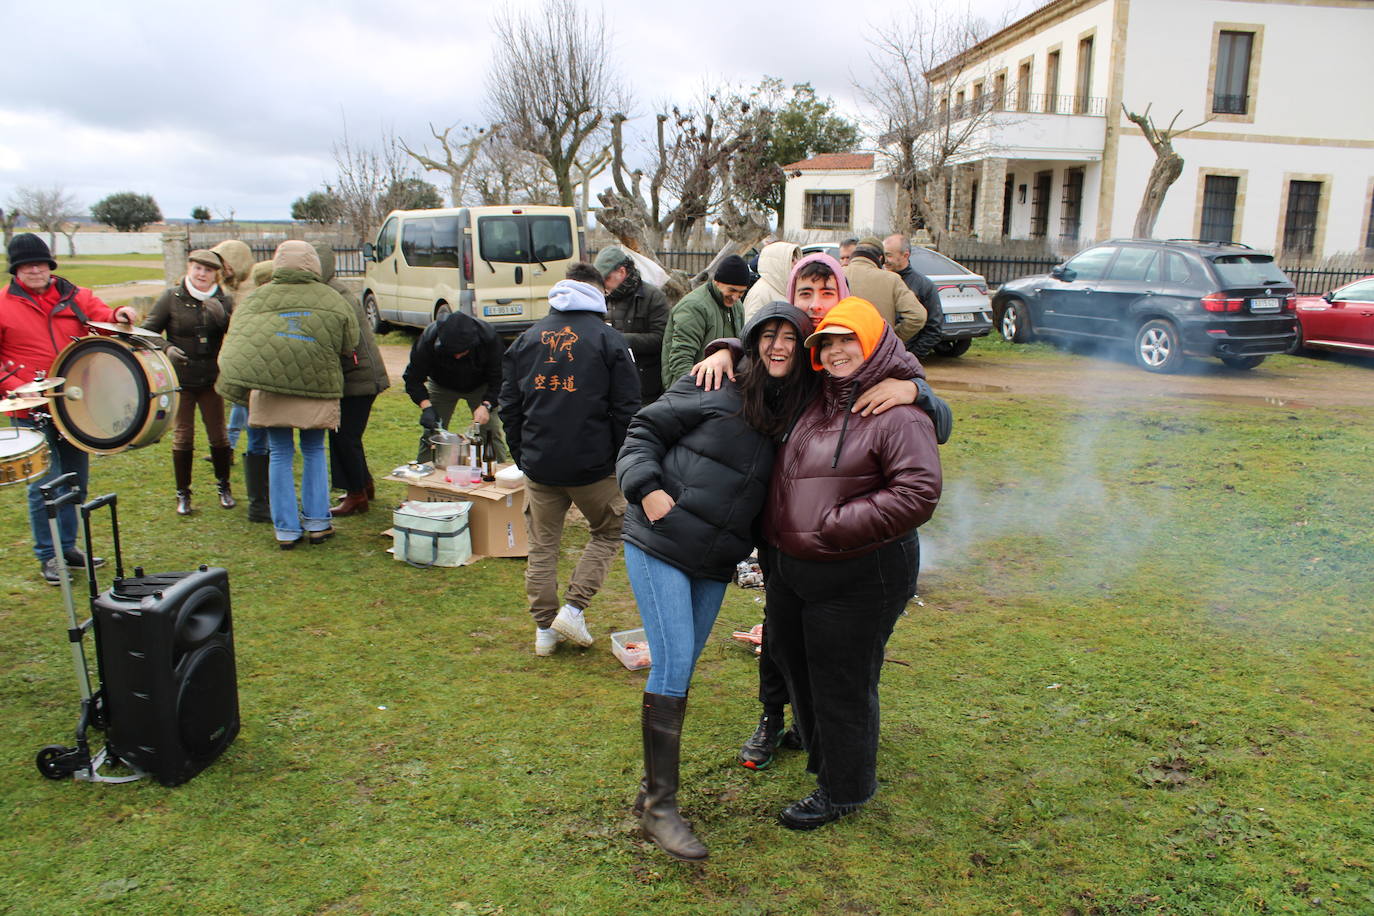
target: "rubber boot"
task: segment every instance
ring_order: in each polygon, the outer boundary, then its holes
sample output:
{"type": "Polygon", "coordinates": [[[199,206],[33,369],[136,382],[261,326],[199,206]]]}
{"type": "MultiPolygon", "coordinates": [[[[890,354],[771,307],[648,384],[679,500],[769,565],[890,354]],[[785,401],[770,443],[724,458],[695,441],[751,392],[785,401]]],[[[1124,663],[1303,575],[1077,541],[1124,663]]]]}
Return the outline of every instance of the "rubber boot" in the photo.
{"type": "Polygon", "coordinates": [[[272,518],[269,497],[269,455],[263,454],[245,453],[243,463],[245,487],[249,500],[247,518],[249,522],[262,523],[272,523],[272,518]]]}
{"type": "Polygon", "coordinates": [[[192,475],[192,464],[194,460],[194,450],[188,450],[172,449],[172,453],[177,500],[176,512],[180,515],[188,515],[192,513],[191,499],[192,493],[190,487],[192,475]]]}
{"type": "Polygon", "coordinates": [[[647,791],[640,823],[645,833],[665,852],[674,858],[685,861],[699,861],[707,858],[708,850],[694,834],[680,815],[677,802],[681,733],[685,713],[686,697],[673,697],[645,692],[643,696],[642,727],[647,791]]]}
{"type": "Polygon", "coordinates": [[[225,509],[235,508],[236,502],[230,491],[230,469],[233,458],[233,450],[227,446],[211,446],[211,456],[216,477],[220,506],[225,509]]]}
{"type": "Polygon", "coordinates": [[[349,491],[341,502],[330,509],[331,516],[338,517],[369,512],[369,500],[365,490],[349,491]]]}

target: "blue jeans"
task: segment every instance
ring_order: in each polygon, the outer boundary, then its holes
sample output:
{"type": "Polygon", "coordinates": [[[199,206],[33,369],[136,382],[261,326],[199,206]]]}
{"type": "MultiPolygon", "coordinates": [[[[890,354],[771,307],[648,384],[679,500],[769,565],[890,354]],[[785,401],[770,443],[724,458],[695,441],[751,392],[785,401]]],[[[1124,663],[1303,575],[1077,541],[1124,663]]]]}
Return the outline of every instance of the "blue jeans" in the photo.
{"type": "Polygon", "coordinates": [[[328,470],[325,452],[325,429],[301,429],[299,433],[302,467],[299,508],[293,469],[296,431],[289,427],[265,428],[269,444],[269,495],[276,538],[281,541],[292,541],[300,537],[303,531],[325,531],[331,527],[328,484],[328,470]]]}
{"type": "MultiPolygon", "coordinates": [[[[45,562],[55,555],[47,514],[39,488],[65,473],[74,472],[78,475],[77,487],[85,501],[89,475],[89,455],[61,437],[53,424],[48,424],[40,430],[44,434],[50,452],[48,473],[29,484],[27,492],[31,529],[34,540],[33,548],[39,562],[45,562]]],[[[75,547],[78,530],[77,507],[69,503],[58,510],[59,535],[64,552],[75,547]]],[[[33,422],[25,418],[14,418],[13,425],[24,428],[39,429],[33,422]]]]}
{"type": "Polygon", "coordinates": [[[247,454],[268,455],[270,451],[267,432],[267,428],[248,427],[247,432],[247,445],[246,450],[247,454]]]}
{"type": "MultiPolygon", "coordinates": [[[[247,427],[248,419],[248,410],[246,406],[232,403],[226,427],[229,447],[233,450],[237,448],[240,433],[247,427]]],[[[250,432],[250,443],[252,438],[250,432]]]]}
{"type": "Polygon", "coordinates": [[[625,541],[624,548],[626,568],[637,602],[649,645],[652,663],[645,692],[677,697],[686,697],[696,662],[702,651],[720,609],[727,583],[705,578],[694,578],[625,541]]]}

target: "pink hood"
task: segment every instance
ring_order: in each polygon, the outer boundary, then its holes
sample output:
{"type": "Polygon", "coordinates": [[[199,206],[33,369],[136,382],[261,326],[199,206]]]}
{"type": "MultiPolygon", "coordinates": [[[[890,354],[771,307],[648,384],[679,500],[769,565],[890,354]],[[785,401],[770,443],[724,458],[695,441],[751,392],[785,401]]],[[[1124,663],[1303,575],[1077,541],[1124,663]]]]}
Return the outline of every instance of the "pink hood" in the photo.
{"type": "Polygon", "coordinates": [[[794,264],[788,279],[786,294],[788,303],[794,302],[794,298],[797,274],[804,266],[817,261],[825,263],[836,277],[838,291],[840,301],[850,296],[849,291],[843,268],[836,259],[824,253],[815,253],[802,258],[794,264]]]}

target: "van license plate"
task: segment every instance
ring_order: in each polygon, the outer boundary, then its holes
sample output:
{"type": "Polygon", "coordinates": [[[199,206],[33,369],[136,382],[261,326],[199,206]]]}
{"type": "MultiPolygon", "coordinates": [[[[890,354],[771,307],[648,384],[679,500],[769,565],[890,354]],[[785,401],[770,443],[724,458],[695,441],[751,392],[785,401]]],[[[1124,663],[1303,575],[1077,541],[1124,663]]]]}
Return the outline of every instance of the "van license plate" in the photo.
{"type": "Polygon", "coordinates": [[[1250,300],[1250,310],[1253,312],[1264,312],[1279,311],[1282,302],[1276,298],[1258,298],[1250,300]]]}
{"type": "Polygon", "coordinates": [[[947,323],[959,323],[972,322],[974,319],[974,313],[945,313],[944,318],[947,323]]]}
{"type": "Polygon", "coordinates": [[[500,306],[485,306],[482,313],[486,316],[503,316],[518,315],[522,314],[523,308],[519,305],[502,305],[500,306]]]}

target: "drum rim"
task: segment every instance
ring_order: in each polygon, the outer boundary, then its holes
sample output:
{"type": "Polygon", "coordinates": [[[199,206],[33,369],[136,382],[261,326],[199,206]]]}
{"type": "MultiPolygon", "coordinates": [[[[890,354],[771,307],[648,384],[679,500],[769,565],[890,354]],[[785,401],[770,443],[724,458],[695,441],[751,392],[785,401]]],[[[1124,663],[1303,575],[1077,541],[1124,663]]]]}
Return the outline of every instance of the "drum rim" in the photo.
{"type": "MultiPolygon", "coordinates": [[[[107,351],[114,354],[129,368],[137,386],[137,401],[144,406],[145,411],[151,411],[150,404],[153,394],[144,370],[137,357],[137,350],[124,341],[97,335],[76,340],[59,354],[53,365],[55,371],[78,346],[84,346],[92,351],[107,351]]],[[[53,420],[65,437],[75,445],[99,452],[117,452],[126,448],[141,435],[150,414],[146,412],[141,422],[133,425],[125,433],[112,437],[97,437],[79,430],[67,414],[66,400],[58,397],[53,399],[51,411],[53,420]]],[[[64,394],[67,387],[65,383],[56,392],[64,394]]]]}

